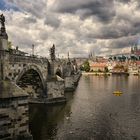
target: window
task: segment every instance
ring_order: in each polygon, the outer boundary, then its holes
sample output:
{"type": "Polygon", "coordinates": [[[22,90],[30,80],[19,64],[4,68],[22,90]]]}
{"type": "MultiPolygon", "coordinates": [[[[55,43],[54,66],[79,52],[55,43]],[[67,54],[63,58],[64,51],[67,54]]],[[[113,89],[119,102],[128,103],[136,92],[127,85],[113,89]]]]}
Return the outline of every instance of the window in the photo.
{"type": "Polygon", "coordinates": [[[9,73],[9,76],[12,76],[12,73],[9,73]]]}

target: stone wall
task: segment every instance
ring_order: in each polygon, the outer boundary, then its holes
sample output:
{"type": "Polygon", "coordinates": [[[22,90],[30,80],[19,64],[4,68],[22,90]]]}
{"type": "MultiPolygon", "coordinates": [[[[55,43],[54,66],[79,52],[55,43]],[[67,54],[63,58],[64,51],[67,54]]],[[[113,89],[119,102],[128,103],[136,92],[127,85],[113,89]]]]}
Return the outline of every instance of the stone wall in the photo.
{"type": "Polygon", "coordinates": [[[48,72],[48,64],[47,62],[42,60],[43,59],[38,59],[32,58],[32,59],[29,57],[17,56],[19,57],[15,56],[12,56],[7,54],[7,59],[5,60],[6,66],[5,64],[5,69],[6,77],[12,81],[15,81],[18,77],[20,73],[23,73],[21,72],[25,70],[32,69],[37,70],[38,73],[38,70],[41,74],[45,82],[46,78],[47,80],[48,72]],[[15,58],[15,61],[11,60],[15,58]],[[24,59],[25,57],[25,61],[24,59]]]}
{"type": "Polygon", "coordinates": [[[8,44],[7,46],[8,42],[6,39],[4,39],[0,38],[0,50],[8,50],[8,44]]]}
{"type": "Polygon", "coordinates": [[[64,97],[64,81],[48,81],[47,84],[47,92],[48,98],[55,98],[64,97]]]}
{"type": "Polygon", "coordinates": [[[15,81],[20,73],[25,69],[31,67],[32,69],[32,66],[36,67],[43,77],[43,78],[45,82],[48,76],[48,59],[44,58],[40,58],[33,56],[26,56],[25,54],[21,54],[24,53],[18,50],[19,54],[13,53],[13,51],[17,51],[15,50],[8,50],[8,44],[7,46],[8,41],[6,39],[2,39],[0,38],[0,70],[0,77],[3,77],[3,79],[10,79],[11,81],[15,81]],[[3,70],[3,74],[2,72],[3,70]],[[1,67],[2,66],[4,67],[1,67]]]}
{"type": "Polygon", "coordinates": [[[15,139],[15,140],[23,138],[29,140],[33,139],[29,132],[29,128],[28,124],[29,120],[28,103],[28,95],[25,93],[18,87],[11,83],[7,81],[2,81],[4,82],[0,82],[0,92],[1,90],[0,97],[0,139],[2,140],[11,139],[15,139]]]}
{"type": "Polygon", "coordinates": [[[69,76],[65,77],[65,91],[74,91],[75,90],[74,79],[74,75],[69,76]]]}

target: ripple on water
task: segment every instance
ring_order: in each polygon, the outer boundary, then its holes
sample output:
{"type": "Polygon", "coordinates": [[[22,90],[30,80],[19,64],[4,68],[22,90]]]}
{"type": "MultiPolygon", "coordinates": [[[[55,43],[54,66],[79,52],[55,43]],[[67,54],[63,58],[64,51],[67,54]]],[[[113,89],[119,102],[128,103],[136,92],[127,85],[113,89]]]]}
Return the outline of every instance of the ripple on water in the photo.
{"type": "Polygon", "coordinates": [[[39,108],[35,107],[31,107],[33,113],[32,115],[32,119],[29,120],[32,122],[31,129],[32,133],[36,140],[44,140],[48,139],[61,140],[140,140],[140,134],[139,132],[140,128],[140,96],[139,92],[140,78],[130,77],[122,77],[118,76],[102,77],[102,78],[94,76],[82,76],[77,89],[74,94],[69,94],[69,100],[66,105],[59,106],[55,106],[50,108],[43,107],[39,108]],[[114,90],[119,90],[123,92],[123,95],[118,97],[112,94],[114,90]]]}

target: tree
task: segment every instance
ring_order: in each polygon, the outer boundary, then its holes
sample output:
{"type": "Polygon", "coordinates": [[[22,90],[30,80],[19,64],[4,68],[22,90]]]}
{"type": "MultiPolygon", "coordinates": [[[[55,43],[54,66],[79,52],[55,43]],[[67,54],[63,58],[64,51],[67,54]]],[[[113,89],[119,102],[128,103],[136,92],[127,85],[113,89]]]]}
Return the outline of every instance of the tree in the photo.
{"type": "Polygon", "coordinates": [[[90,70],[90,66],[88,61],[85,61],[83,65],[83,70],[87,72],[91,71],[90,70]]]}
{"type": "Polygon", "coordinates": [[[112,56],[111,58],[110,56],[108,60],[112,60],[112,56]]]}
{"type": "Polygon", "coordinates": [[[117,59],[115,55],[113,58],[116,62],[117,59]]]}
{"type": "Polygon", "coordinates": [[[131,60],[135,61],[139,59],[135,56],[131,56],[131,60]]]}
{"type": "Polygon", "coordinates": [[[10,41],[8,41],[8,50],[11,50],[12,48],[12,42],[10,41]]]}
{"type": "Polygon", "coordinates": [[[123,54],[122,59],[122,61],[125,62],[126,60],[126,58],[123,54]]]}
{"type": "Polygon", "coordinates": [[[109,72],[108,67],[105,67],[105,72],[109,72]]]}

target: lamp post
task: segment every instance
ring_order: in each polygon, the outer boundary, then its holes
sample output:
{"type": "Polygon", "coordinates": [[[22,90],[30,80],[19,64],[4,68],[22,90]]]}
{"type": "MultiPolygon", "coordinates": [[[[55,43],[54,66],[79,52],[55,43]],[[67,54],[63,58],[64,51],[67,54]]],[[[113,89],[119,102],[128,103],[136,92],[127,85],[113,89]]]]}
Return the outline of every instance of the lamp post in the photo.
{"type": "Polygon", "coordinates": [[[32,44],[32,56],[34,56],[34,44],[32,44]]]}

